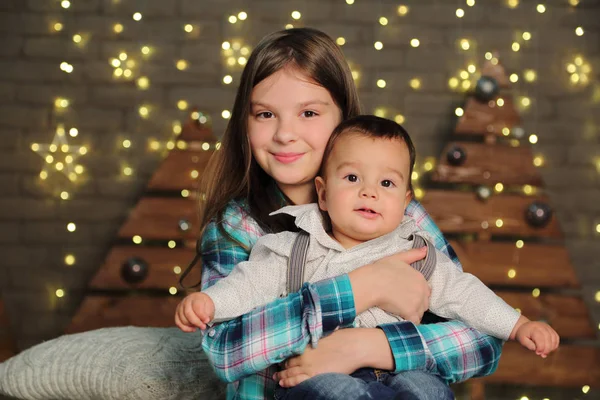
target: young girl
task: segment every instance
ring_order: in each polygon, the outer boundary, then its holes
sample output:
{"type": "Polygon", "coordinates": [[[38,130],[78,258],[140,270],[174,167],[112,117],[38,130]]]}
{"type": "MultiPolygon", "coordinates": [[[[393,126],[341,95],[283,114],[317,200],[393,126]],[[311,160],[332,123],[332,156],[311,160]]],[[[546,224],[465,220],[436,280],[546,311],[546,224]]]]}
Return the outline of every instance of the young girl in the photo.
{"type": "MultiPolygon", "coordinates": [[[[341,276],[306,285],[299,291],[260,307],[241,317],[213,327],[204,333],[203,347],[218,376],[228,382],[228,398],[244,399],[273,398],[277,383],[284,387],[292,387],[313,376],[309,381],[321,379],[327,372],[348,374],[365,367],[395,372],[412,371],[397,375],[417,384],[422,370],[439,375],[445,382],[454,382],[491,373],[496,369],[502,341],[482,334],[456,321],[429,325],[415,326],[427,308],[429,289],[423,277],[407,264],[424,257],[424,250],[394,255],[341,276]],[[383,325],[378,328],[336,329],[351,323],[360,312],[375,306],[401,316],[408,321],[383,325]],[[277,364],[285,362],[285,371],[278,372],[277,364]]],[[[294,229],[292,221],[282,216],[268,217],[270,213],[287,204],[305,204],[316,200],[313,181],[318,171],[326,144],[334,128],[340,121],[359,114],[357,94],[349,68],[339,48],[327,35],[312,29],[292,29],[268,35],[257,45],[243,71],[231,118],[220,149],[205,176],[210,180],[206,183],[202,219],[203,288],[207,288],[230,273],[237,264],[248,259],[250,249],[259,237],[266,233],[294,229]]],[[[405,213],[414,218],[421,229],[428,231],[435,240],[436,247],[451,257],[460,268],[455,254],[420,204],[412,201],[405,213]]],[[[201,326],[194,316],[183,311],[187,307],[178,307],[177,317],[188,325],[201,326]]],[[[426,398],[436,398],[438,392],[425,393],[429,387],[421,387],[426,398]]],[[[194,301],[193,293],[182,302],[194,301]]]]}

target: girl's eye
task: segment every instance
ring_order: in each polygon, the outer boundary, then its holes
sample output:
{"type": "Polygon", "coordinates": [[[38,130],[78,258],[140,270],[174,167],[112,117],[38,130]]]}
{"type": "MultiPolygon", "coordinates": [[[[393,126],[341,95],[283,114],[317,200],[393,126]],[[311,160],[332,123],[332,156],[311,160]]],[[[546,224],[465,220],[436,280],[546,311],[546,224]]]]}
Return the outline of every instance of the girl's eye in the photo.
{"type": "Polygon", "coordinates": [[[312,111],[304,111],[303,114],[306,117],[311,118],[316,116],[317,114],[316,112],[312,111]]]}
{"type": "Polygon", "coordinates": [[[273,113],[268,111],[264,111],[257,114],[257,117],[262,118],[268,119],[273,117],[273,113]]]}
{"type": "Polygon", "coordinates": [[[350,174],[345,177],[345,179],[346,179],[350,182],[356,182],[358,181],[358,177],[357,176],[353,174],[350,174]]]}
{"type": "Polygon", "coordinates": [[[391,187],[395,184],[392,181],[388,180],[383,180],[381,183],[382,186],[385,187],[391,187]]]}

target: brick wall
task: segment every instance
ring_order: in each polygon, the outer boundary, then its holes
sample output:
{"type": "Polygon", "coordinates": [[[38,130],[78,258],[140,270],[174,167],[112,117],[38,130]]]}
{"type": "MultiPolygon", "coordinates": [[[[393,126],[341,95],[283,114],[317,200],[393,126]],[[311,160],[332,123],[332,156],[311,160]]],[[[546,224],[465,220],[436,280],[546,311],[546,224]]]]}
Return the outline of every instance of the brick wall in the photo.
{"type": "Polygon", "coordinates": [[[402,112],[421,158],[438,155],[449,134],[450,114],[464,96],[448,88],[448,79],[472,61],[479,66],[486,51],[498,50],[507,69],[520,75],[514,94],[530,96],[534,105],[522,113],[526,130],[539,136],[536,152],[544,155],[547,163],[541,170],[567,239],[568,247],[596,322],[600,322],[600,308],[593,296],[600,288],[600,236],[594,229],[600,222],[600,167],[593,164],[600,156],[600,83],[596,77],[600,66],[600,2],[582,0],[580,6],[572,9],[566,0],[548,0],[545,14],[536,13],[534,4],[525,1],[513,11],[500,1],[478,1],[475,7],[439,0],[406,1],[410,12],[401,18],[395,10],[400,2],[358,0],[351,6],[342,0],[296,1],[262,0],[72,0],[69,9],[62,8],[60,0],[4,0],[0,2],[0,285],[20,349],[61,334],[82,297],[87,282],[101,263],[112,239],[161,157],[161,153],[148,151],[148,138],[167,140],[172,134],[172,121],[183,120],[188,112],[177,109],[177,101],[184,100],[211,115],[215,132],[220,135],[226,123],[220,112],[231,107],[241,67],[227,67],[220,43],[237,38],[252,48],[262,35],[290,24],[320,28],[334,37],[345,37],[344,50],[352,66],[361,73],[358,81],[365,112],[384,106],[391,117],[402,112]],[[45,162],[29,148],[33,142],[50,143],[58,124],[77,128],[80,134],[69,142],[90,148],[80,161],[86,169],[81,183],[73,184],[53,178],[41,183],[39,174],[45,162]],[[570,86],[565,64],[579,53],[592,65],[589,86],[570,86]],[[134,60],[133,79],[116,79],[109,61],[124,51],[134,60]],[[521,31],[532,32],[532,41],[522,41],[519,53],[509,50],[521,31]],[[523,70],[534,69],[539,77],[535,83],[523,82],[523,70]],[[244,10],[249,18],[232,25],[226,18],[244,10]],[[135,80],[143,75],[151,81],[148,90],[138,90],[135,80]],[[462,37],[472,40],[469,51],[459,50],[456,41],[462,37]],[[57,96],[70,100],[69,108],[58,110],[54,105],[57,96]],[[407,83],[416,76],[422,80],[421,91],[412,90],[407,83]],[[137,108],[150,105],[150,119],[141,119],[137,108]],[[69,62],[75,68],[69,75],[59,69],[61,62],[69,62]],[[62,201],[54,193],[57,189],[70,192],[70,200],[62,201]],[[75,254],[76,265],[65,266],[65,254],[75,254]],[[186,59],[189,67],[183,71],[176,69],[176,60],[186,59]],[[124,163],[134,168],[132,177],[121,174],[124,163]],[[59,300],[53,295],[57,288],[65,288],[66,296],[59,300]],[[457,4],[467,12],[463,19],[455,18],[457,4]],[[413,37],[420,38],[420,48],[411,48],[408,43],[413,37]],[[294,21],[289,14],[295,9],[302,13],[301,21],[294,21]],[[376,39],[385,43],[382,52],[372,48],[376,39]],[[385,90],[374,84],[380,77],[388,81],[385,90]],[[577,25],[586,28],[584,37],[574,35],[577,25]],[[66,223],[75,221],[78,230],[68,233],[66,223]],[[140,11],[144,17],[138,23],[132,19],[132,13],[140,11]],[[83,46],[72,42],[75,34],[82,34],[83,46]],[[129,150],[120,145],[123,138],[133,141],[129,150]],[[388,26],[377,23],[380,15],[389,18],[388,26]],[[223,84],[222,77],[230,73],[233,84],[223,84]],[[141,46],[150,46],[152,53],[144,57],[141,46]],[[113,31],[116,22],[124,26],[121,34],[113,31]],[[185,23],[195,26],[191,33],[184,32],[185,23]],[[63,23],[62,32],[53,29],[55,22],[63,23]]]}

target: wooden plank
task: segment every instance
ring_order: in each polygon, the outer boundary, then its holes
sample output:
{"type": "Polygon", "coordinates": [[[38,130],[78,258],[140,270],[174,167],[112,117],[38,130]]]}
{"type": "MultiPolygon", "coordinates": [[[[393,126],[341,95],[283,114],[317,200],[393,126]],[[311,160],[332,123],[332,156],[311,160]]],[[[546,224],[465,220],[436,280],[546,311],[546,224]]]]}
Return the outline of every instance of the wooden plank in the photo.
{"type": "Polygon", "coordinates": [[[520,384],[534,386],[549,386],[580,387],[584,385],[589,385],[593,388],[600,385],[600,348],[569,345],[561,345],[558,350],[544,360],[533,352],[525,349],[519,343],[507,343],[504,347],[497,371],[489,377],[477,379],[489,383],[497,383],[520,384]]]}
{"type": "Polygon", "coordinates": [[[212,150],[208,151],[204,151],[200,150],[172,150],[163,161],[159,168],[155,172],[148,185],[149,190],[180,190],[184,189],[193,190],[197,190],[200,179],[213,152],[212,150]],[[199,175],[195,177],[194,170],[199,175]]]}
{"type": "Polygon", "coordinates": [[[549,323],[558,333],[564,339],[595,339],[595,331],[591,324],[591,320],[586,308],[584,301],[579,297],[556,294],[542,294],[538,297],[533,297],[531,293],[524,293],[504,291],[496,291],[496,294],[502,298],[510,305],[521,310],[522,314],[533,320],[543,320],[549,323]]]}
{"type": "Polygon", "coordinates": [[[495,100],[484,104],[469,96],[464,107],[464,114],[458,121],[455,130],[455,134],[476,135],[486,135],[493,134],[499,136],[504,136],[502,130],[506,127],[510,129],[520,124],[520,117],[515,109],[514,104],[510,96],[502,97],[504,104],[502,107],[498,107],[495,100]]]}
{"type": "Polygon", "coordinates": [[[0,363],[15,355],[16,351],[16,347],[10,333],[10,326],[7,314],[5,309],[3,300],[0,299],[0,363]]]}
{"type": "Polygon", "coordinates": [[[523,196],[504,194],[491,196],[487,201],[482,201],[477,198],[475,193],[454,191],[432,190],[425,192],[425,196],[421,201],[425,208],[444,233],[470,233],[489,234],[503,236],[562,238],[562,234],[555,215],[545,228],[533,228],[528,225],[524,216],[527,207],[534,201],[542,201],[549,204],[548,198],[541,196],[523,196]],[[502,227],[497,227],[496,223],[500,218],[503,223],[502,227]]]}
{"type": "Polygon", "coordinates": [[[144,239],[161,239],[165,240],[194,239],[198,237],[198,207],[197,200],[191,197],[187,198],[167,198],[145,197],[140,200],[130,214],[128,218],[119,231],[118,236],[122,238],[130,238],[135,235],[139,235],[144,239]],[[192,224],[188,231],[182,232],[179,228],[179,222],[183,218],[192,224]]]}
{"type": "Polygon", "coordinates": [[[579,284],[571,264],[566,246],[526,243],[522,249],[517,248],[514,242],[508,243],[504,242],[458,241],[450,241],[464,267],[464,271],[474,274],[485,283],[489,285],[506,285],[532,287],[559,287],[578,288],[579,284]],[[516,274],[513,278],[509,277],[509,271],[514,270],[516,274]]]}
{"type": "Polygon", "coordinates": [[[543,182],[539,171],[533,164],[533,153],[529,146],[514,147],[502,145],[493,145],[463,142],[452,142],[445,147],[435,172],[432,176],[433,180],[442,182],[467,183],[492,186],[499,182],[508,185],[526,185],[541,186],[543,182]],[[459,166],[453,166],[448,163],[446,153],[457,145],[466,152],[466,158],[463,164],[459,166]]]}
{"type": "Polygon", "coordinates": [[[91,296],[86,297],[68,327],[66,333],[75,333],[107,327],[128,326],[167,327],[174,326],[174,313],[177,305],[182,298],[178,296],[155,296],[133,295],[125,297],[91,296]]]}
{"type": "MultiPolygon", "coordinates": [[[[139,246],[118,246],[112,248],[105,261],[90,283],[90,287],[96,289],[127,289],[132,287],[148,289],[167,289],[172,286],[178,287],[179,275],[174,272],[174,267],[179,266],[182,272],[195,256],[195,250],[187,248],[177,248],[173,249],[139,246]],[[121,278],[121,265],[131,257],[137,257],[146,261],[149,267],[148,275],[144,281],[134,285],[130,285],[121,278]]],[[[200,266],[197,266],[186,280],[186,284],[192,284],[198,281],[200,274],[200,266]]]]}

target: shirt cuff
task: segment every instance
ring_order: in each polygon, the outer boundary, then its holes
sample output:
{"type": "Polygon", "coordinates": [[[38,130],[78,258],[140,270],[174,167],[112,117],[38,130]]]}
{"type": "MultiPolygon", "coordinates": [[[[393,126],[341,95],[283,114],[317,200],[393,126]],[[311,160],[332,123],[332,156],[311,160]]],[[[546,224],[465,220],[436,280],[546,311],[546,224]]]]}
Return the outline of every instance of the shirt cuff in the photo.
{"type": "Polygon", "coordinates": [[[412,370],[427,370],[428,365],[432,360],[427,359],[433,357],[427,352],[423,340],[416,327],[413,323],[407,321],[402,322],[381,325],[377,327],[383,330],[389,343],[395,363],[394,373],[412,370]]]}
{"type": "Polygon", "coordinates": [[[323,334],[328,334],[345,325],[351,325],[356,317],[355,303],[350,280],[346,273],[337,277],[320,281],[313,284],[313,288],[318,296],[321,310],[322,320],[323,334]]]}

